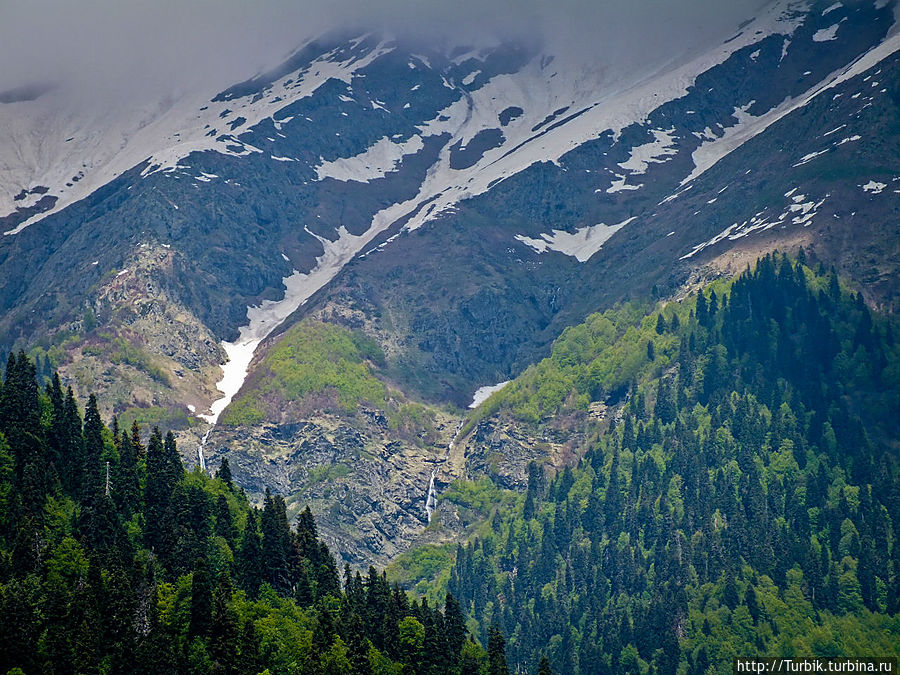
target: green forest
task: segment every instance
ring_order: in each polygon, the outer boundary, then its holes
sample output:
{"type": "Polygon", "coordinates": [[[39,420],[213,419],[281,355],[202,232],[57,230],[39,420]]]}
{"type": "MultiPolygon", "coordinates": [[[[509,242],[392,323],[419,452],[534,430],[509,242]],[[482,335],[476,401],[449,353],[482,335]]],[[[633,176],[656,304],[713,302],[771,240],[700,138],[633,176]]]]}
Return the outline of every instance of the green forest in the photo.
{"type": "Polygon", "coordinates": [[[560,468],[532,461],[524,492],[504,491],[487,481],[455,484],[445,495],[491,496],[480,508],[489,518],[455,549],[421,547],[410,555],[435,561],[417,599],[370,566],[366,574],[337,566],[307,507],[291,526],[282,497],[267,493],[260,509],[250,503],[224,460],[215,477],[184,469],[172,433],[104,422],[92,395],[81,409],[71,390],[20,352],[9,357],[0,396],[0,673],[306,673],[498,675],[504,673],[729,673],[735,656],[900,656],[900,439],[892,423],[900,417],[900,350],[892,317],[874,313],[830,271],[808,265],[802,252],[797,260],[770,254],[738,277],[650,311],[631,304],[594,316],[562,333],[549,355],[470,415],[468,430],[491,415],[534,430],[559,418],[581,419],[599,402],[606,411],[574,464],[560,468]]]}
{"type": "Polygon", "coordinates": [[[262,509],[251,506],[243,491],[234,484],[226,459],[213,479],[198,470],[185,472],[173,435],[155,428],[146,436],[136,423],[128,430],[103,423],[92,395],[82,414],[70,388],[64,391],[56,375],[40,390],[34,363],[22,352],[9,358],[0,395],[0,673],[262,673],[403,675],[411,673],[507,674],[503,636],[493,628],[484,648],[470,640],[459,604],[448,594],[443,609],[411,598],[372,567],[364,577],[346,567],[341,575],[327,546],[318,538],[315,521],[308,507],[290,527],[283,498],[267,493],[262,509]]]}
{"type": "Polygon", "coordinates": [[[514,508],[495,512],[482,536],[458,548],[447,588],[484,630],[496,624],[508,638],[509,665],[534,673],[545,654],[556,673],[730,673],[734,656],[900,656],[900,481],[896,421],[900,416],[900,355],[889,318],[873,316],[859,295],[843,289],[835,273],[807,267],[802,253],[799,261],[769,255],[739,277],[636,319],[633,306],[598,315],[562,334],[549,357],[491,399],[482,415],[503,415],[530,426],[605,400],[615,412],[577,465],[550,476],[540,464],[529,465],[527,490],[514,508]]]}

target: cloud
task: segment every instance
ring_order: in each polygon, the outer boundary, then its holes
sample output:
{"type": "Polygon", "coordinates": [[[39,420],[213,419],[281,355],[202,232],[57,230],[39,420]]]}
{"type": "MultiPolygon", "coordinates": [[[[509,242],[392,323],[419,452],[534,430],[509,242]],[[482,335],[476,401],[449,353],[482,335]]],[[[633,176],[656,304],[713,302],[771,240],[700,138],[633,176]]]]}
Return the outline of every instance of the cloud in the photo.
{"type": "Polygon", "coordinates": [[[766,4],[763,0],[573,0],[254,0],[5,0],[0,6],[0,91],[38,82],[50,82],[83,90],[86,96],[101,94],[160,96],[202,83],[225,87],[277,63],[305,39],[330,28],[348,25],[455,43],[475,43],[488,38],[539,37],[556,49],[572,49],[586,58],[641,60],[651,44],[655,53],[688,51],[696,41],[722,34],[766,4]]]}

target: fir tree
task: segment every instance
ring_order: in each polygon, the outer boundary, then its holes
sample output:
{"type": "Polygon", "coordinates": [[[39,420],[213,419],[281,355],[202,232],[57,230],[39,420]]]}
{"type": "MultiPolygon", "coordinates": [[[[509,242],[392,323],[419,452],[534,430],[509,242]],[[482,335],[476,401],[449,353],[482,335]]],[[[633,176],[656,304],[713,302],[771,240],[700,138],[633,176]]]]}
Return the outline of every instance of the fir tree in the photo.
{"type": "Polygon", "coordinates": [[[500,630],[496,625],[492,625],[488,634],[488,675],[509,675],[509,671],[506,660],[505,649],[506,642],[500,630]]]}

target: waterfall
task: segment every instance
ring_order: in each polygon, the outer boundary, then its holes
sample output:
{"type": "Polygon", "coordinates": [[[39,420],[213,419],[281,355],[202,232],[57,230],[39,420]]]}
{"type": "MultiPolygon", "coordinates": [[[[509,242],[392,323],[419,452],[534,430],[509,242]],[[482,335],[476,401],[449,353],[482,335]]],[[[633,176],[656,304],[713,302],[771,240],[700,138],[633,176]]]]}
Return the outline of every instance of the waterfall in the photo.
{"type": "Polygon", "coordinates": [[[445,457],[445,461],[449,460],[450,456],[453,449],[458,436],[464,425],[464,420],[461,420],[455,430],[454,435],[447,447],[447,451],[445,457]]]}
{"type": "Polygon", "coordinates": [[[211,426],[205,433],[198,447],[198,454],[199,464],[202,472],[206,473],[206,466],[204,452],[204,447],[207,441],[211,431],[213,427],[211,426]]]}
{"type": "Polygon", "coordinates": [[[432,471],[426,499],[425,509],[429,524],[431,521],[432,515],[436,507],[435,475],[435,471],[432,471]]]}

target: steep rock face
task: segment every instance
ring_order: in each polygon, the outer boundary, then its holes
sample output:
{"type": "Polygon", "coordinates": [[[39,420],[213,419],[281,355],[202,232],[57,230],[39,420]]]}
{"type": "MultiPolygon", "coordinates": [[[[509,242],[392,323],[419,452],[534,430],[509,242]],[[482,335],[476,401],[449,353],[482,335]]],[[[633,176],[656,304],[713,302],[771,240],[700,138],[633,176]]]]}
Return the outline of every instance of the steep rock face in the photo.
{"type": "MultiPolygon", "coordinates": [[[[172,270],[178,263],[179,254],[170,248],[143,243],[137,246],[120,269],[108,269],[92,295],[92,302],[76,320],[61,326],[65,341],[48,349],[58,359],[60,376],[82,394],[96,393],[106,415],[116,414],[127,427],[133,420],[178,429],[189,427],[193,413],[206,407],[216,396],[214,384],[218,376],[218,364],[224,356],[216,338],[202,322],[172,296],[166,285],[172,270]]],[[[87,263],[85,267],[100,267],[100,260],[87,263]]]]}
{"type": "MultiPolygon", "coordinates": [[[[206,446],[207,466],[214,471],[226,457],[237,482],[255,499],[268,488],[286,496],[291,516],[308,504],[316,514],[320,530],[334,551],[352,565],[361,565],[370,561],[385,564],[420,537],[428,524],[425,503],[431,472],[438,471],[440,484],[445,485],[456,477],[443,461],[445,448],[441,446],[422,446],[393,438],[383,414],[367,408],[353,423],[332,415],[314,413],[302,422],[217,429],[206,446]]],[[[455,426],[449,419],[438,423],[437,431],[444,440],[455,426]]]]}

